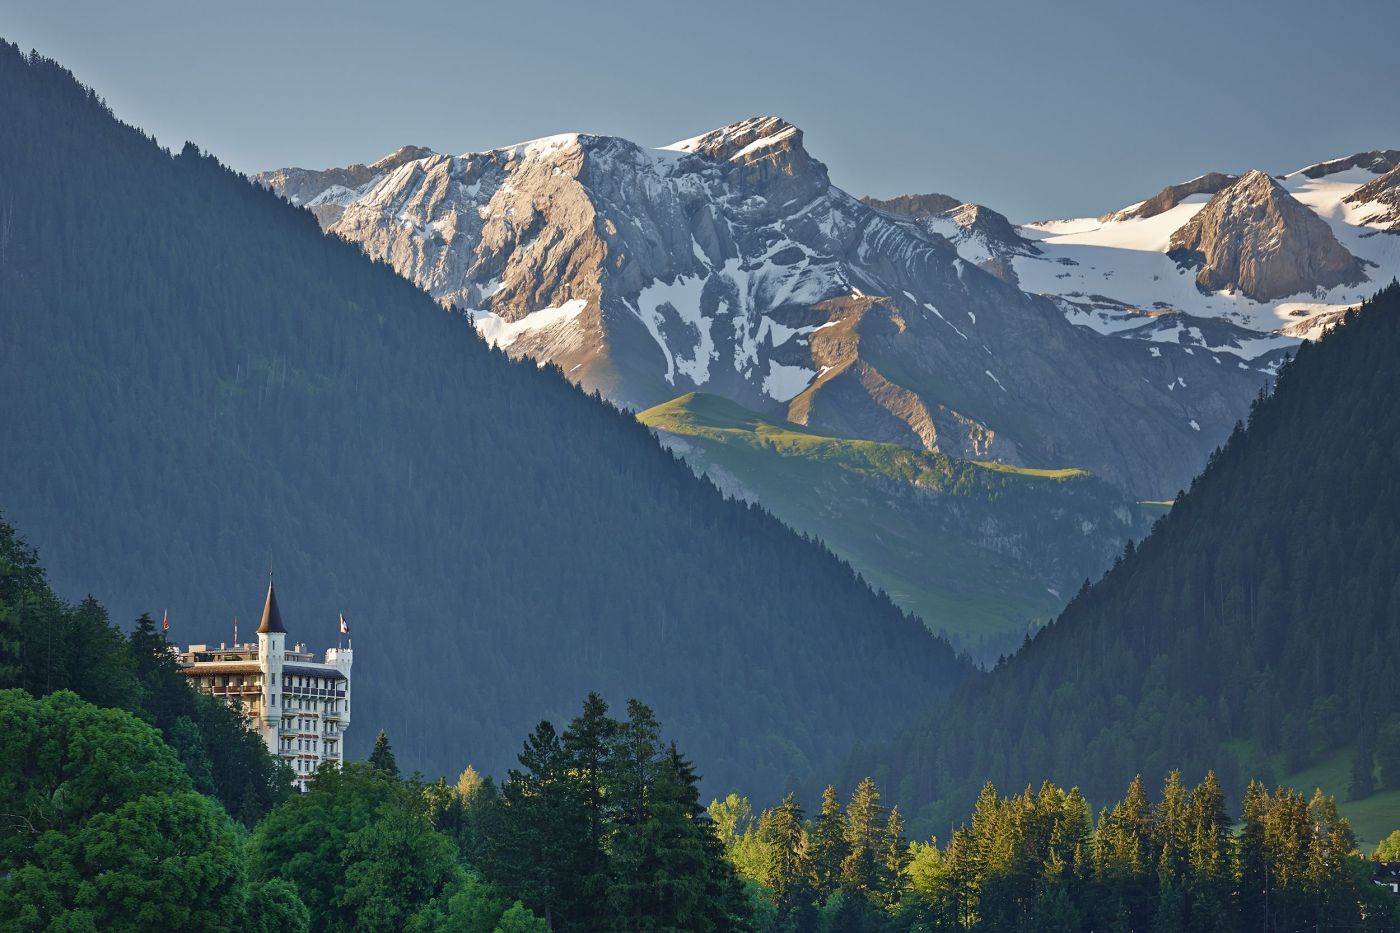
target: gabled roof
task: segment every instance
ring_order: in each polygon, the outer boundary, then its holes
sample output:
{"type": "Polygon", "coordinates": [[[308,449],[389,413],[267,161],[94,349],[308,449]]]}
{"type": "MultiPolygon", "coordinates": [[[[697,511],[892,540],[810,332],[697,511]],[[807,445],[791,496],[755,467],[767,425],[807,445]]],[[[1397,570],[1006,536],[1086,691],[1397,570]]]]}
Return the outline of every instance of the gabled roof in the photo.
{"type": "Polygon", "coordinates": [[[280,633],[285,634],[286,630],[283,625],[272,580],[270,580],[260,626],[257,630],[257,634],[280,633]]]}

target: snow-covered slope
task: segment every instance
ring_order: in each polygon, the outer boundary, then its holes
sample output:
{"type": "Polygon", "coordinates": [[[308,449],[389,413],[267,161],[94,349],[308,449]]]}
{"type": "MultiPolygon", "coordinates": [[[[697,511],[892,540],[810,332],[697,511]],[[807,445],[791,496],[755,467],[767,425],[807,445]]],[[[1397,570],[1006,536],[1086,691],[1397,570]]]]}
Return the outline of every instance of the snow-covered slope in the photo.
{"type": "Polygon", "coordinates": [[[1198,282],[1197,268],[1171,255],[1174,235],[1188,230],[1210,201],[1221,202],[1247,183],[1245,178],[1215,173],[1166,189],[1156,197],[1103,217],[1028,223],[1019,229],[1040,248],[1040,255],[1019,256],[1013,263],[1022,289],[1054,297],[1070,320],[1101,332],[1160,342],[1166,333],[1189,345],[1219,349],[1266,367],[1280,350],[1317,336],[1327,323],[1400,273],[1400,237],[1388,234],[1396,224],[1394,182],[1385,180],[1400,161],[1400,152],[1384,150],[1319,163],[1274,179],[1254,173],[1255,188],[1274,187],[1287,198],[1284,217],[1255,202],[1236,215],[1231,247],[1240,246],[1253,234],[1265,248],[1276,248],[1314,216],[1324,222],[1329,236],[1308,238],[1306,248],[1282,259],[1299,286],[1287,294],[1269,296],[1238,285],[1217,290],[1198,282]],[[1309,271],[1325,267],[1324,252],[1341,261],[1354,257],[1356,274],[1308,279],[1309,271]],[[1306,209],[1308,214],[1287,214],[1293,204],[1306,209]]]}
{"type": "Polygon", "coordinates": [[[698,389],[824,432],[1036,467],[1084,467],[1145,498],[1166,498],[1188,483],[1268,378],[1265,351],[1294,341],[1216,322],[1144,316],[1126,305],[1175,307],[1151,277],[1179,287],[1193,314],[1215,316],[1165,252],[1172,234],[1210,195],[1198,194],[1155,216],[1114,223],[1086,221],[1018,228],[993,210],[977,205],[912,198],[881,210],[831,185],[825,167],[805,150],[802,131],[777,117],[755,117],[655,150],[610,136],[570,134],[458,157],[430,154],[322,173],[283,169],[260,179],[314,209],[328,230],[359,244],[446,303],[472,313],[483,335],[509,352],[553,363],[576,381],[625,405],[644,408],[698,389]],[[1153,340],[1147,347],[1118,339],[1111,332],[1128,327],[1153,340]]]}

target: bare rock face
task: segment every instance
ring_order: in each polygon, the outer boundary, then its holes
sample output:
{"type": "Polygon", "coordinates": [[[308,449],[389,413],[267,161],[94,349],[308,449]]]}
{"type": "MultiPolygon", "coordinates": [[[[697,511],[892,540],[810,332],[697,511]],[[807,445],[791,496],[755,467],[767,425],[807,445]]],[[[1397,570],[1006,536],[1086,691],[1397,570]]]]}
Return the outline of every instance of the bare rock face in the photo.
{"type": "Polygon", "coordinates": [[[1032,241],[1022,236],[1005,216],[983,205],[958,200],[942,194],[904,195],[887,201],[863,196],[861,202],[883,212],[921,221],[926,231],[963,248],[959,250],[984,270],[1012,285],[1019,284],[1011,259],[1016,256],[1039,255],[1041,251],[1032,241]]]}
{"type": "Polygon", "coordinates": [[[255,176],[255,181],[281,194],[294,204],[303,206],[328,189],[336,187],[348,189],[359,187],[403,164],[432,155],[432,150],[416,146],[404,146],[395,152],[369,165],[356,163],[345,167],[316,170],[289,168],[260,173],[255,176]]]}
{"type": "Polygon", "coordinates": [[[510,353],[557,365],[569,378],[625,407],[646,408],[695,390],[832,433],[1021,464],[1082,467],[1142,498],[1168,498],[1185,485],[1242,414],[1268,376],[1202,351],[1163,345],[1154,373],[1166,367],[1178,382],[1145,378],[1141,346],[1071,324],[1054,303],[1016,288],[1008,257],[1038,252],[1005,217],[984,207],[931,196],[902,200],[893,212],[864,203],[832,185],[824,166],[807,152],[801,130],[776,116],[749,118],[657,150],[614,137],[569,134],[457,157],[427,154],[375,172],[353,169],[315,182],[289,170],[261,176],[265,184],[304,199],[329,231],[357,243],[446,304],[471,311],[483,336],[510,353]]]}
{"type": "Polygon", "coordinates": [[[1400,165],[1400,150],[1384,149],[1359,153],[1346,157],[1317,163],[1301,170],[1302,174],[1312,179],[1319,179],[1329,175],[1356,168],[1363,168],[1375,174],[1382,174],[1400,165]]]}
{"type": "Polygon", "coordinates": [[[1363,185],[1344,199],[1346,203],[1362,206],[1365,210],[1360,219],[1361,223],[1389,233],[1400,233],[1400,159],[1397,165],[1374,180],[1363,185]]]}
{"type": "Polygon", "coordinates": [[[1360,263],[1336,239],[1327,223],[1290,195],[1271,177],[1256,169],[1219,191],[1190,221],[1171,235],[1170,254],[1182,266],[1197,268],[1196,285],[1204,291],[1236,290],[1256,301],[1265,301],[1345,284],[1357,284],[1365,279],[1360,263]]]}
{"type": "Polygon", "coordinates": [[[1106,221],[1121,221],[1133,219],[1146,219],[1168,211],[1180,204],[1186,197],[1197,194],[1214,194],[1237,180],[1238,176],[1214,172],[1210,172],[1186,182],[1168,186],[1152,197],[1131,208],[1105,215],[1100,219],[1106,221]]]}
{"type": "Polygon", "coordinates": [[[917,218],[942,215],[961,206],[963,202],[959,199],[940,193],[901,195],[891,199],[883,200],[867,196],[861,198],[862,203],[888,213],[917,218]]]}

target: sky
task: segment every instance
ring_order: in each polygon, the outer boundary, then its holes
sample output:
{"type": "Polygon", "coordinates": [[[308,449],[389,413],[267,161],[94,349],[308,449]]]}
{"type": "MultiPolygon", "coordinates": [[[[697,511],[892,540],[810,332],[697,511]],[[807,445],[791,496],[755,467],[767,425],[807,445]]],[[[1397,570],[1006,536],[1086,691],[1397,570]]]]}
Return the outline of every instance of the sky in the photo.
{"type": "Polygon", "coordinates": [[[809,153],[827,164],[834,183],[858,196],[937,191],[986,204],[1018,220],[1098,214],[1147,197],[1166,184],[1211,171],[1285,171],[1359,150],[1400,147],[1400,83],[1395,76],[1394,40],[1400,32],[1400,4],[1393,0],[1150,2],[1142,0],[941,0],[636,2],[303,0],[216,2],[207,0],[0,0],[0,37],[58,60],[105,98],[119,116],[176,149],[189,139],[245,173],[289,165],[317,168],[374,160],[408,143],[461,154],[571,130],[616,135],[657,146],[756,114],[781,115],[803,129],[809,153]]]}

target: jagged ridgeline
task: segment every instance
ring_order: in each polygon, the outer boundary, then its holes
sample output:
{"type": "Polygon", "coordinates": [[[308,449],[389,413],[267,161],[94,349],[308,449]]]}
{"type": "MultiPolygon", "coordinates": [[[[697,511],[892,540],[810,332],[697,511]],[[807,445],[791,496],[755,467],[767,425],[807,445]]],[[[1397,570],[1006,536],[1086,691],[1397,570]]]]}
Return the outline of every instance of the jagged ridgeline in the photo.
{"type": "Polygon", "coordinates": [[[119,620],[169,607],[173,640],[213,642],[229,639],[235,612],[249,632],[272,560],[289,636],[319,648],[335,640],[337,612],[352,619],[357,656],[351,754],[363,754],[379,727],[388,729],[405,767],[454,774],[469,762],[501,774],[521,736],[543,716],[566,720],[578,697],[596,688],[615,701],[644,696],[706,770],[707,784],[770,793],[858,739],[892,729],[969,671],[947,646],[862,584],[845,565],[758,510],[724,499],[658,446],[643,425],[573,388],[557,373],[488,349],[466,322],[353,246],[321,234],[315,220],[188,146],[176,157],[113,117],[99,98],[55,64],[0,44],[0,389],[5,447],[0,463],[0,502],[40,550],[59,594],[79,598],[90,587],[119,620]]]}
{"type": "Polygon", "coordinates": [[[1102,801],[1138,771],[1153,783],[1173,766],[1195,775],[1214,767],[1237,801],[1240,775],[1313,783],[1372,808],[1382,831],[1400,821],[1400,577],[1400,488],[1395,471],[1400,448],[1400,286],[1392,283],[1318,344],[1304,345],[1280,377],[1274,394],[1255,404],[1246,429],[1238,430],[1155,530],[1010,661],[939,707],[926,722],[875,754],[860,756],[848,776],[853,781],[873,769],[935,825],[963,811],[986,778],[1013,790],[1049,776],[1102,801]]]}

